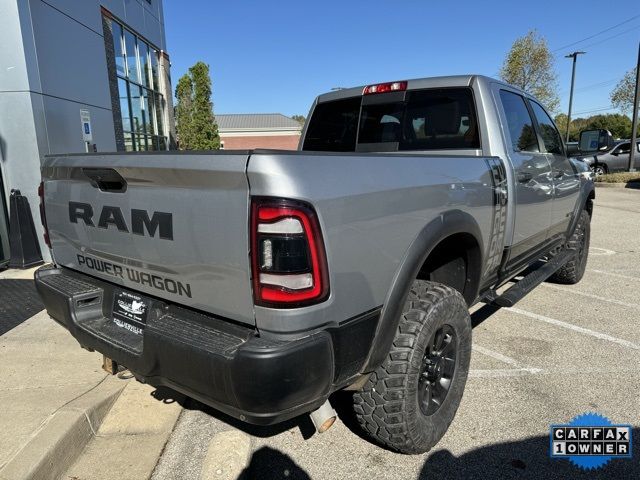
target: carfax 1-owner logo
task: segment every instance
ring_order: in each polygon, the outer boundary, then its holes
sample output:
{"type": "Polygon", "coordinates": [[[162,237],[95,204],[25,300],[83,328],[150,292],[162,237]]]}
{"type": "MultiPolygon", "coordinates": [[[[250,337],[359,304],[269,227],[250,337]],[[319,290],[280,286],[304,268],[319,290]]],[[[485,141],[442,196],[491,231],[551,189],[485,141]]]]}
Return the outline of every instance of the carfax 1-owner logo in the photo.
{"type": "Polygon", "coordinates": [[[574,417],[567,425],[552,425],[550,432],[550,456],[555,459],[567,459],[577,466],[584,469],[596,469],[604,466],[611,460],[616,458],[631,459],[632,455],[632,429],[630,425],[614,425],[608,418],[596,413],[587,413],[574,417]]]}

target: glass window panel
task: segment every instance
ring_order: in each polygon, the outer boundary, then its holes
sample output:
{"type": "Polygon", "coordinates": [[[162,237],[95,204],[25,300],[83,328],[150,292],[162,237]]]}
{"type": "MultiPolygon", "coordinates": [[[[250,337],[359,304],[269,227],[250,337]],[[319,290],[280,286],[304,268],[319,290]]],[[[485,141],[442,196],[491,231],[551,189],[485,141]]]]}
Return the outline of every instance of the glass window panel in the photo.
{"type": "Polygon", "coordinates": [[[539,126],[541,135],[547,152],[560,155],[564,155],[563,143],[559,134],[553,121],[545,111],[538,103],[531,101],[530,103],[539,126]]]}
{"type": "Polygon", "coordinates": [[[139,61],[141,68],[142,84],[147,87],[151,87],[150,82],[150,75],[149,54],[149,50],[148,46],[145,42],[138,39],[138,43],[139,61]]]}
{"type": "Polygon", "coordinates": [[[157,124],[157,133],[164,134],[163,121],[164,119],[163,114],[164,110],[163,105],[163,96],[159,94],[154,94],[155,102],[155,116],[157,124]]]}
{"type": "Polygon", "coordinates": [[[153,88],[157,91],[159,88],[159,81],[158,72],[159,74],[158,58],[159,52],[153,48],[151,51],[151,69],[153,81],[153,88]]]}
{"type": "Polygon", "coordinates": [[[151,134],[155,134],[155,128],[153,122],[153,93],[146,89],[143,89],[143,114],[145,121],[145,133],[151,134]]]}
{"type": "Polygon", "coordinates": [[[123,130],[126,131],[132,131],[131,116],[127,83],[124,79],[118,79],[118,86],[123,130]]]}
{"type": "Polygon", "coordinates": [[[125,151],[134,151],[133,138],[131,133],[124,133],[124,139],[125,151]]]}
{"type": "Polygon", "coordinates": [[[116,66],[117,74],[122,76],[126,76],[126,71],[125,56],[123,48],[123,31],[121,25],[116,22],[111,22],[113,27],[113,33],[114,49],[116,66]]]}
{"type": "Polygon", "coordinates": [[[358,125],[361,103],[361,96],[342,100],[321,103],[316,106],[310,121],[304,143],[303,150],[329,151],[355,151],[358,125]]]}
{"type": "Polygon", "coordinates": [[[142,88],[133,84],[129,84],[130,88],[131,104],[131,113],[133,124],[133,131],[140,133],[144,132],[144,127],[143,104],[144,99],[141,93],[142,88]]]}
{"type": "Polygon", "coordinates": [[[523,97],[514,93],[500,89],[500,95],[506,118],[507,126],[510,133],[513,151],[540,152],[537,136],[533,127],[533,122],[525,103],[523,97]]]}
{"type": "Polygon", "coordinates": [[[126,50],[127,68],[128,76],[132,81],[140,82],[138,67],[136,56],[136,40],[134,35],[130,31],[125,30],[125,44],[126,50]]]}
{"type": "Polygon", "coordinates": [[[148,149],[151,150],[158,150],[158,140],[156,136],[151,136],[153,137],[148,137],[148,149]]]}
{"type": "Polygon", "coordinates": [[[138,135],[136,136],[137,146],[137,150],[140,151],[146,151],[147,149],[147,139],[145,135],[138,135]]]}

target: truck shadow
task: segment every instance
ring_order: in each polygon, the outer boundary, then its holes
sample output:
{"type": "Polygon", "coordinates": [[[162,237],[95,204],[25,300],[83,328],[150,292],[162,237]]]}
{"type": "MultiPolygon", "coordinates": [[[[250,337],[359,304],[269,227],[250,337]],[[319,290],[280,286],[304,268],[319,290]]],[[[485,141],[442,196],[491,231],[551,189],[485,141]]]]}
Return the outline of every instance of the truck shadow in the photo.
{"type": "MultiPolygon", "coordinates": [[[[352,407],[353,403],[351,392],[343,391],[337,391],[330,398],[331,403],[338,414],[339,418],[350,431],[362,439],[371,443],[377,443],[364,433],[358,423],[352,407]]],[[[472,327],[475,328],[498,311],[501,307],[486,304],[471,314],[471,319],[472,327]]],[[[387,449],[385,446],[378,444],[379,447],[387,449]]],[[[313,430],[313,425],[310,426],[313,430]]]]}
{"type": "MultiPolygon", "coordinates": [[[[192,410],[199,410],[237,429],[255,437],[266,438],[277,435],[293,428],[298,428],[305,441],[312,437],[316,431],[308,415],[299,416],[282,423],[270,426],[261,426],[251,425],[243,422],[190,398],[184,398],[183,407],[192,410]]],[[[353,433],[365,441],[372,443],[371,439],[363,433],[357,421],[352,408],[352,393],[344,391],[338,391],[331,395],[330,400],[342,423],[353,433]]],[[[472,324],[474,328],[495,313],[500,308],[489,305],[485,305],[471,315],[472,324]]],[[[159,389],[158,400],[167,402],[166,396],[170,389],[159,389]]],[[[382,449],[385,446],[379,445],[382,449]]]]}
{"type": "Polygon", "coordinates": [[[222,422],[234,428],[256,437],[262,438],[266,438],[274,436],[294,428],[298,428],[305,440],[309,439],[315,432],[315,428],[307,415],[303,415],[275,425],[267,426],[259,426],[246,423],[232,417],[190,398],[186,398],[183,405],[185,409],[201,411],[222,422]]]}
{"type": "MultiPolygon", "coordinates": [[[[421,480],[446,478],[454,480],[461,479],[533,479],[585,479],[640,478],[640,464],[637,459],[640,454],[640,444],[636,441],[632,448],[632,459],[614,459],[602,468],[591,470],[584,470],[567,460],[549,458],[549,437],[545,435],[512,442],[493,443],[470,451],[459,456],[455,456],[448,450],[438,450],[428,456],[418,477],[421,480]]],[[[632,428],[632,437],[637,438],[640,429],[632,428]]]]}
{"type": "Polygon", "coordinates": [[[255,479],[266,480],[273,479],[302,480],[311,480],[311,476],[303,469],[289,456],[275,449],[268,447],[262,447],[253,453],[249,464],[237,479],[240,480],[246,480],[255,479]]]}
{"type": "Polygon", "coordinates": [[[45,308],[35,288],[33,279],[0,279],[0,335],[2,335],[33,316],[45,308]]]}

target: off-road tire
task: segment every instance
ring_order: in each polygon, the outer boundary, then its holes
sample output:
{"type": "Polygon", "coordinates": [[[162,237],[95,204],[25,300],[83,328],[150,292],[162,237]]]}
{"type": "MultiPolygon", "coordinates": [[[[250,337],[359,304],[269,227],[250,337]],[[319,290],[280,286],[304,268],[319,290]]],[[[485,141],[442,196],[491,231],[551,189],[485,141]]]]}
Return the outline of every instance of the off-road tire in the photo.
{"type": "Polygon", "coordinates": [[[551,282],[563,284],[577,284],[582,278],[586,269],[590,239],[590,224],[591,218],[587,210],[582,210],[578,223],[573,234],[567,243],[566,247],[570,249],[575,250],[575,254],[571,257],[569,261],[553,274],[549,279],[551,282]]]}
{"type": "Polygon", "coordinates": [[[390,351],[382,365],[374,371],[361,391],[354,393],[354,411],[359,424],[373,440],[393,450],[407,454],[419,454],[430,450],[443,436],[452,422],[461,400],[468,374],[471,351],[471,323],[467,304],[459,292],[447,286],[429,281],[415,280],[408,295],[390,351]],[[428,415],[421,409],[419,398],[419,386],[426,353],[431,350],[432,337],[446,325],[455,333],[449,337],[455,339],[455,364],[446,395],[437,410],[428,415]]]}

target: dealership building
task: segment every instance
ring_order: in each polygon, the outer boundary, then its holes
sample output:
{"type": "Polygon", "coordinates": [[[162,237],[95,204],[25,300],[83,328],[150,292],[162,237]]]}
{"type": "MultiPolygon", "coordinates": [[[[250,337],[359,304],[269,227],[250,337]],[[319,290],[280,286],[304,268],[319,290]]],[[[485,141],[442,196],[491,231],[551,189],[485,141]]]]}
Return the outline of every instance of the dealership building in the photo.
{"type": "Polygon", "coordinates": [[[40,180],[40,160],[45,155],[59,153],[164,150],[173,148],[175,140],[171,85],[161,0],[1,0],[0,5],[0,266],[8,260],[9,196],[12,189],[17,189],[28,198],[44,259],[50,259],[43,241],[38,209],[37,187],[40,180]]]}

